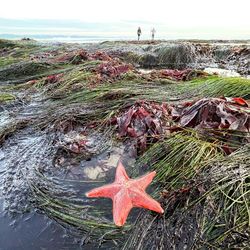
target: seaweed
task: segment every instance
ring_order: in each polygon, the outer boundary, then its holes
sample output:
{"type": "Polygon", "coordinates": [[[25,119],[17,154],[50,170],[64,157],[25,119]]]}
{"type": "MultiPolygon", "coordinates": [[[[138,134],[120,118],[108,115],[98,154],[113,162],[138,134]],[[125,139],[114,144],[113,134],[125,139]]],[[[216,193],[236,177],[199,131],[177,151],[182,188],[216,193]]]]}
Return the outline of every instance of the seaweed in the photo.
{"type": "MultiPolygon", "coordinates": [[[[223,249],[247,247],[249,235],[249,90],[250,79],[232,78],[207,75],[202,71],[185,67],[196,64],[198,58],[213,53],[214,49],[207,45],[175,44],[139,44],[105,43],[81,50],[82,45],[39,45],[31,40],[5,43],[4,55],[7,59],[0,71],[0,81],[14,83],[26,82],[17,86],[5,85],[1,86],[0,109],[9,112],[14,121],[0,127],[0,140],[1,146],[10,141],[12,135],[26,129],[31,129],[40,133],[53,135],[49,146],[56,147],[51,166],[38,166],[35,175],[28,178],[23,173],[23,182],[28,183],[27,193],[32,201],[29,209],[35,209],[60,225],[70,234],[81,239],[81,244],[88,246],[88,242],[98,242],[96,246],[110,242],[113,248],[134,249],[205,249],[219,248],[223,249]],[[153,196],[158,199],[165,211],[164,215],[145,210],[141,211],[137,219],[118,229],[102,212],[111,208],[106,203],[88,202],[81,193],[79,198],[70,188],[68,182],[87,182],[89,189],[100,181],[70,180],[53,177],[53,171],[57,171],[63,175],[67,161],[66,156],[77,165],[81,159],[87,160],[91,157],[97,157],[103,152],[107,152],[116,146],[117,141],[124,146],[126,152],[134,156],[135,162],[130,174],[134,177],[152,170],[157,171],[152,190],[153,196]],[[139,64],[149,67],[167,65],[170,69],[155,70],[144,75],[134,68],[139,64]],[[32,100],[39,101],[34,114],[27,115],[27,119],[17,118],[25,113],[27,107],[34,104],[32,100]],[[105,136],[105,141],[100,139],[95,151],[91,151],[90,142],[93,135],[98,137],[105,136]],[[17,104],[25,111],[20,113],[15,108],[17,104]],[[43,168],[52,167],[47,173],[43,168]],[[125,63],[124,61],[132,62],[133,66],[125,63]],[[103,50],[96,51],[97,46],[103,50]]],[[[233,50],[215,55],[223,60],[227,55],[243,53],[244,57],[247,51],[233,50]]]]}
{"type": "Polygon", "coordinates": [[[56,65],[47,63],[48,62],[36,62],[28,61],[30,62],[25,62],[19,63],[0,69],[0,81],[11,81],[20,79],[21,80],[25,79],[25,77],[33,77],[33,78],[40,74],[57,69],[58,68],[56,65]]]}

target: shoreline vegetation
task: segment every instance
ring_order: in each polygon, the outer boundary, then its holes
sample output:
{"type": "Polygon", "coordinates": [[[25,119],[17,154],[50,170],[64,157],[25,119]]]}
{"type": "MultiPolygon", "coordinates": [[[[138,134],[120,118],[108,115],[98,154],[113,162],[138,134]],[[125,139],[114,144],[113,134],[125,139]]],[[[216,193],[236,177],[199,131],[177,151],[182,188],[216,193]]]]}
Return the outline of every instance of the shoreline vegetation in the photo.
{"type": "Polygon", "coordinates": [[[92,44],[42,43],[27,39],[15,41],[0,39],[0,148],[5,156],[7,169],[16,166],[10,177],[7,170],[3,177],[3,194],[6,210],[11,214],[37,211],[63,227],[69,236],[74,238],[77,246],[92,246],[104,249],[243,249],[249,247],[250,225],[250,96],[249,41],[207,41],[193,40],[161,41],[110,41],[92,44]],[[86,199],[83,193],[112,181],[118,161],[122,161],[131,179],[154,170],[156,174],[149,194],[159,202],[165,211],[163,215],[141,208],[130,217],[123,227],[118,227],[111,221],[112,205],[105,199],[86,199]],[[237,73],[238,77],[222,77],[215,73],[207,73],[206,68],[218,68],[237,73]],[[9,154],[15,145],[18,149],[15,153],[9,154]],[[21,178],[22,186],[17,184],[21,178]]]}

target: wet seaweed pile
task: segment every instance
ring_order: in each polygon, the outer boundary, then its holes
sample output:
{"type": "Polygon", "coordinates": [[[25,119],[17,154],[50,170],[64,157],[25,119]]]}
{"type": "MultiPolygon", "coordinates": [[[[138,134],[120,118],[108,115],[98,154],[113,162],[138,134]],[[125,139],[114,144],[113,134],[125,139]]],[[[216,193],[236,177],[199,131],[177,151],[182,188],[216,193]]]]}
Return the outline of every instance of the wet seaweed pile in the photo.
{"type": "Polygon", "coordinates": [[[221,43],[217,41],[179,41],[167,42],[161,41],[151,44],[150,42],[138,44],[133,42],[129,43],[123,42],[121,41],[112,47],[108,42],[103,49],[127,61],[144,68],[162,68],[177,69],[181,70],[185,68],[199,69],[203,69],[207,67],[226,69],[232,70],[246,76],[249,75],[249,64],[250,60],[249,51],[249,43],[245,42],[235,41],[231,44],[227,41],[221,41],[221,43]]]}
{"type": "MultiPolygon", "coordinates": [[[[223,77],[208,74],[195,66],[202,56],[203,63],[210,53],[215,53],[215,47],[208,45],[179,43],[175,44],[148,44],[105,43],[93,45],[40,44],[33,41],[19,41],[15,42],[0,40],[0,92],[0,191],[2,196],[0,218],[23,216],[31,213],[30,220],[35,219],[35,214],[39,214],[64,230],[64,234],[56,238],[62,245],[53,245],[60,248],[66,242],[68,248],[135,249],[182,249],[245,248],[249,243],[249,178],[249,167],[250,115],[249,100],[250,80],[239,77],[223,77]],[[123,163],[129,176],[135,177],[153,170],[157,172],[149,193],[160,202],[165,211],[163,215],[143,209],[133,209],[124,227],[116,227],[112,221],[112,201],[107,199],[88,199],[83,195],[89,190],[113,181],[118,161],[123,163]],[[157,61],[156,65],[164,67],[148,72],[143,72],[137,68],[138,64],[145,66],[140,60],[147,57],[157,61]],[[160,60],[170,63],[159,64],[160,60]]],[[[232,45],[227,45],[228,55],[240,52],[243,48],[232,50],[232,45]]],[[[37,243],[37,247],[54,247],[37,243]]]]}

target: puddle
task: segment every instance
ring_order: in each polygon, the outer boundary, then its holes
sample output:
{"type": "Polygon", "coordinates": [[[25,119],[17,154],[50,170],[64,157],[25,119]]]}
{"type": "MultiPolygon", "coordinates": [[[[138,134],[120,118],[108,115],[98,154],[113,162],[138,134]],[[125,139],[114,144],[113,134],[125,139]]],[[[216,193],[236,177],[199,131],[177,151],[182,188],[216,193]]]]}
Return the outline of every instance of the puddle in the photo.
{"type": "MultiPolygon", "coordinates": [[[[82,206],[89,204],[101,211],[102,217],[112,223],[112,200],[103,198],[95,199],[89,199],[85,197],[85,193],[93,188],[113,182],[115,175],[117,164],[120,161],[124,164],[129,176],[135,161],[131,155],[127,147],[121,143],[113,144],[111,139],[100,134],[88,135],[80,134],[78,130],[67,133],[55,132],[51,129],[43,131],[39,131],[34,127],[30,126],[11,135],[3,144],[0,151],[0,250],[13,249],[96,249],[96,245],[89,244],[81,246],[82,237],[72,234],[69,228],[65,229],[58,223],[51,219],[41,210],[34,207],[35,200],[33,195],[30,190],[31,183],[47,188],[51,195],[55,195],[61,199],[71,199],[72,204],[76,204],[82,206]],[[83,142],[83,149],[78,151],[69,147],[71,145],[79,145],[79,142],[83,142]],[[50,188],[38,174],[39,172],[52,183],[50,188]]],[[[18,106],[13,106],[5,107],[4,111],[0,113],[1,126],[7,126],[13,121],[17,121],[26,118],[34,119],[35,116],[43,113],[43,107],[47,104],[37,98],[31,102],[18,106]]],[[[131,211],[128,222],[132,222],[140,210],[136,208],[131,211]]],[[[104,249],[109,249],[113,244],[109,243],[104,249]]]]}
{"type": "MultiPolygon", "coordinates": [[[[122,145],[115,147],[109,148],[98,154],[72,163],[65,157],[65,165],[61,166],[55,165],[54,159],[57,153],[58,147],[55,143],[55,135],[48,133],[35,132],[30,129],[25,129],[14,135],[4,143],[0,152],[0,188],[1,192],[0,207],[0,239],[1,245],[0,249],[61,249],[62,247],[69,246],[75,249],[79,248],[81,239],[73,235],[67,230],[63,230],[58,224],[51,220],[45,215],[39,214],[43,212],[36,209],[32,206],[34,199],[29,190],[29,183],[35,180],[36,185],[45,185],[42,179],[37,177],[37,171],[43,172],[44,176],[53,182],[53,186],[50,192],[57,195],[61,198],[67,198],[72,197],[72,202],[81,205],[87,204],[90,202],[93,207],[100,207],[101,215],[112,223],[112,200],[103,198],[97,199],[87,199],[84,194],[91,189],[114,181],[116,166],[119,161],[126,163],[128,167],[133,165],[135,160],[126,153],[126,148],[122,145]],[[14,237],[16,239],[10,242],[10,237],[14,237]]],[[[134,209],[130,216],[130,222],[138,214],[138,210],[134,209]]]]}
{"type": "Polygon", "coordinates": [[[33,212],[20,218],[4,216],[0,215],[0,240],[1,244],[0,249],[3,250],[12,250],[16,249],[23,250],[30,249],[28,250],[37,249],[70,249],[74,248],[75,244],[74,239],[67,236],[65,230],[58,225],[41,214],[33,212]],[[14,219],[15,223],[12,223],[14,219]]]}
{"type": "MultiPolygon", "coordinates": [[[[204,73],[205,72],[209,74],[213,74],[215,73],[219,75],[217,76],[226,77],[242,77],[239,73],[233,70],[231,70],[216,68],[217,67],[213,68],[208,67],[204,69],[204,73]]],[[[139,72],[145,74],[151,73],[154,70],[150,69],[143,69],[142,68],[138,69],[139,72]]],[[[250,79],[250,76],[246,76],[247,79],[250,79]]]]}
{"type": "Polygon", "coordinates": [[[231,70],[222,69],[218,68],[205,68],[204,71],[209,74],[213,74],[215,73],[222,77],[241,77],[241,75],[235,71],[231,70]]]}
{"type": "Polygon", "coordinates": [[[138,70],[140,73],[147,74],[152,72],[154,70],[150,69],[145,69],[139,68],[138,70]]]}
{"type": "Polygon", "coordinates": [[[9,112],[5,110],[4,109],[1,113],[0,120],[0,128],[5,126],[6,125],[10,122],[9,112]]]}

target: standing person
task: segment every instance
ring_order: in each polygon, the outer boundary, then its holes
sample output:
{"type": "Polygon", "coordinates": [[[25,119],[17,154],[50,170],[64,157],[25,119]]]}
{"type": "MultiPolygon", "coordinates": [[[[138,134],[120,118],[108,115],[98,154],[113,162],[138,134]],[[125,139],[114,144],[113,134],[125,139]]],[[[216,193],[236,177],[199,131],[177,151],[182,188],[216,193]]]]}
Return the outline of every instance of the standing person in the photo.
{"type": "Polygon", "coordinates": [[[141,33],[141,28],[139,26],[137,32],[138,38],[138,42],[140,40],[140,36],[142,32],[141,33]]]}
{"type": "Polygon", "coordinates": [[[154,36],[156,32],[155,28],[152,28],[151,31],[152,36],[152,40],[154,40],[154,36]]]}

